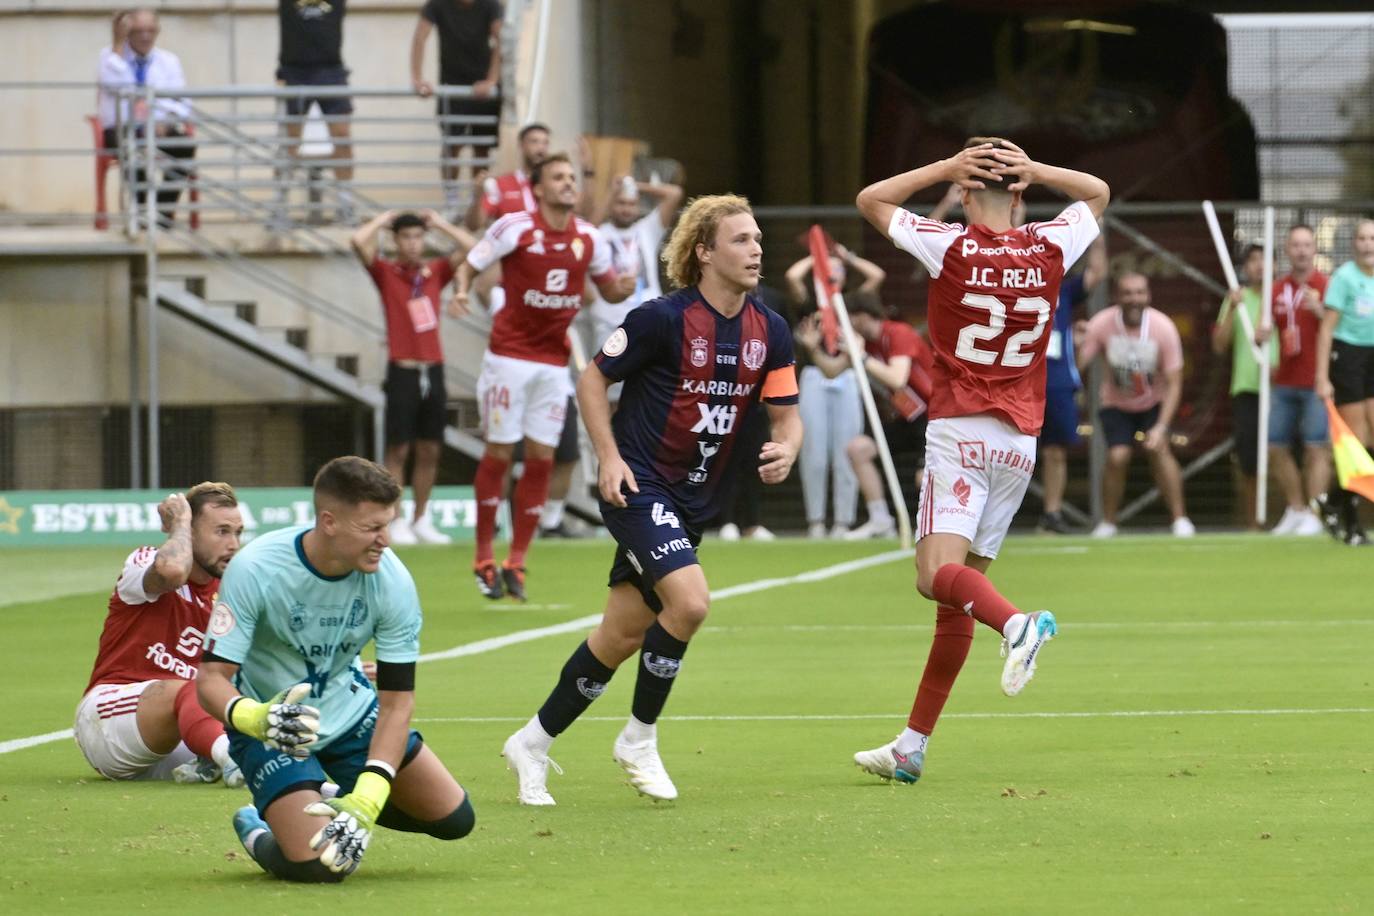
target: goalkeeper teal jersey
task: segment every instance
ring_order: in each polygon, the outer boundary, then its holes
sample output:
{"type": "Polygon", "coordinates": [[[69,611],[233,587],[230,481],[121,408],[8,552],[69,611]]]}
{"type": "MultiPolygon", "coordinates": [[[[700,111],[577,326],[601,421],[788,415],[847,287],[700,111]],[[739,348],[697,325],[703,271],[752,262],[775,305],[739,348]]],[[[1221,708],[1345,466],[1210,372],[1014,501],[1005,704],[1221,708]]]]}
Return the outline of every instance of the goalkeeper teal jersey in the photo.
{"type": "Polygon", "coordinates": [[[422,615],[412,576],[392,550],[385,550],[376,573],[353,572],[334,579],[321,574],[308,561],[301,540],[310,527],[298,527],[266,533],[247,544],[228,565],[210,621],[206,652],[241,666],[234,684],[245,696],[264,701],[293,684],[310,683],[311,695],[305,702],[321,710],[320,739],[316,750],[327,746],[361,718],[375,701],[375,690],[362,671],[359,652],[371,640],[375,640],[377,661],[408,664],[417,661],[422,615]]]}

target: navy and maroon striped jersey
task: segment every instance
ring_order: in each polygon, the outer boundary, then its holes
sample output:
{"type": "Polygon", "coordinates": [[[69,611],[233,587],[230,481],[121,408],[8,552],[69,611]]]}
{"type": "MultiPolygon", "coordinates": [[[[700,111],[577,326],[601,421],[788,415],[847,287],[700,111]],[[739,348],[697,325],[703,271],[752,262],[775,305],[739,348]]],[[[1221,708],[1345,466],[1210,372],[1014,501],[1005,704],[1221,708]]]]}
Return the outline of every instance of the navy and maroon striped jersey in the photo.
{"type": "Polygon", "coordinates": [[[595,358],[605,377],[626,382],[612,426],[620,453],[641,485],[651,481],[667,488],[677,499],[677,508],[691,525],[700,525],[717,514],[727,479],[742,461],[753,471],[752,456],[734,455],[735,434],[761,399],[777,406],[798,403],[791,331],[784,320],[751,295],[738,315],[728,319],[709,305],[694,286],[644,304],[630,313],[595,358]]]}

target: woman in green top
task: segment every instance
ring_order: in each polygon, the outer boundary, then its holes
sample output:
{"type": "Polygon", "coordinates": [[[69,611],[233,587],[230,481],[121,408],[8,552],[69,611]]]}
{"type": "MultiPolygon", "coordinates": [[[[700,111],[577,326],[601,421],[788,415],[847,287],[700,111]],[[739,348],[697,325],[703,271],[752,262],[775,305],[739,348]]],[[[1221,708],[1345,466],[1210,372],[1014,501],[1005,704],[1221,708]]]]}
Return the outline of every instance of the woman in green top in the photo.
{"type": "MultiPolygon", "coordinates": [[[[1325,310],[1318,335],[1316,391],[1321,398],[1333,399],[1342,418],[1367,448],[1374,443],[1374,219],[1363,219],[1356,225],[1354,243],[1355,257],[1332,274],[1325,296],[1325,310]]],[[[1357,496],[1336,486],[1324,507],[1323,513],[1333,534],[1342,536],[1335,528],[1344,517],[1343,539],[1352,544],[1363,544],[1368,540],[1358,522],[1357,496]]]]}

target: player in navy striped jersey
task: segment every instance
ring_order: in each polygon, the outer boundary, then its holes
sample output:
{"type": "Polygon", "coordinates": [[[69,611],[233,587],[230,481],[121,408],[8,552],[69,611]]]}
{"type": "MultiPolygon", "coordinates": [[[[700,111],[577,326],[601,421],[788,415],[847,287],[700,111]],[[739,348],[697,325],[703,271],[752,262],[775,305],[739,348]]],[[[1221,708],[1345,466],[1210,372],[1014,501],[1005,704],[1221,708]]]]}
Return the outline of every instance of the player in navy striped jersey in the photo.
{"type": "Polygon", "coordinates": [[[554,805],[546,787],[549,746],[604,690],[616,667],[633,655],[640,659],[631,717],[614,744],[613,755],[640,793],[655,799],[673,799],[678,794],[657,753],[656,726],[690,639],[706,618],[710,590],[696,555],[702,525],[718,513],[734,473],[758,473],[765,483],[779,483],[788,476],[803,439],[791,335],[784,320],[751,295],[760,280],[761,234],[746,200],[732,195],[698,198],[686,209],[663,254],[670,278],[679,290],[635,309],[609,338],[578,383],[579,404],[598,457],[602,516],[618,544],[609,579],[610,592],[601,624],[569,657],[556,686],[535,717],[508,739],[502,752],[519,779],[519,801],[533,805],[554,805]],[[762,400],[767,407],[773,435],[757,456],[736,450],[735,433],[762,400]],[[625,384],[613,422],[607,389],[618,380],[625,384]]]}

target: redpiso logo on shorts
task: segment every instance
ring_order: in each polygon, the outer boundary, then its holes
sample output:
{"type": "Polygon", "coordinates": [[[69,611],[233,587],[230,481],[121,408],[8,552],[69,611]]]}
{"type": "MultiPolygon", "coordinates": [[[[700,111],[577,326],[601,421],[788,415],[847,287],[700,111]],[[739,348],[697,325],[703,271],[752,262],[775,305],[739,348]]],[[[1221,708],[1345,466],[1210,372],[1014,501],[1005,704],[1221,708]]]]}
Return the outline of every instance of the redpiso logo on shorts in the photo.
{"type": "Polygon", "coordinates": [[[954,483],[951,488],[951,492],[955,496],[962,507],[967,507],[969,499],[971,495],[971,488],[961,475],[954,483]]]}
{"type": "Polygon", "coordinates": [[[986,469],[986,444],[982,441],[959,441],[957,445],[962,467],[967,469],[982,470],[986,469]]]}

